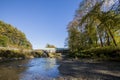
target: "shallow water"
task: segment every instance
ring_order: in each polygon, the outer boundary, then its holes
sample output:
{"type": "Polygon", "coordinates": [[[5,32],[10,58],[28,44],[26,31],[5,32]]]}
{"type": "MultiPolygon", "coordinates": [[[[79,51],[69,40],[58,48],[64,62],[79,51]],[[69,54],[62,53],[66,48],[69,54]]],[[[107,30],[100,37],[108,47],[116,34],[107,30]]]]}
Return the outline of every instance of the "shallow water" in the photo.
{"type": "Polygon", "coordinates": [[[58,71],[59,64],[57,64],[56,59],[52,58],[33,58],[35,59],[25,60],[14,61],[8,62],[0,63],[0,80],[51,80],[60,76],[59,69],[58,71]]]}
{"type": "Polygon", "coordinates": [[[120,62],[106,62],[108,61],[100,62],[96,62],[89,60],[85,59],[85,60],[76,61],[70,60],[64,60],[62,63],[57,63],[59,62],[58,59],[52,58],[36,58],[32,59],[20,60],[4,62],[0,63],[0,80],[116,80],[120,80],[120,62]],[[58,68],[59,66],[59,70],[58,68]],[[61,64],[61,67],[60,65],[61,64]],[[74,78],[75,76],[75,79],[74,78]]]}

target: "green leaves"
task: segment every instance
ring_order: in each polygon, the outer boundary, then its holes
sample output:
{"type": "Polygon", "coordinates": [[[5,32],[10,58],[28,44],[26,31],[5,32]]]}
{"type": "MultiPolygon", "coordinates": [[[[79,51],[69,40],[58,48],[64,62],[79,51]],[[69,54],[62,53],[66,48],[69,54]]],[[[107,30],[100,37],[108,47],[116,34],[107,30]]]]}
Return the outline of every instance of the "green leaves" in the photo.
{"type": "Polygon", "coordinates": [[[9,24],[3,23],[5,22],[0,21],[0,46],[6,47],[10,46],[8,47],[12,47],[15,48],[13,47],[22,48],[31,49],[32,47],[31,43],[27,40],[25,34],[21,32],[21,31],[14,27],[9,24]]]}
{"type": "Polygon", "coordinates": [[[104,11],[103,9],[104,3],[106,1],[100,0],[95,2],[92,0],[93,2],[90,2],[90,0],[85,0],[80,6],[73,21],[70,22],[68,26],[68,45],[72,53],[79,53],[80,51],[80,50],[93,48],[100,47],[112,46],[116,46],[120,45],[120,14],[116,13],[116,10],[108,10],[108,8],[107,7],[104,11]],[[77,21],[77,25],[76,23],[77,21]]]}
{"type": "Polygon", "coordinates": [[[48,44],[47,43],[46,48],[56,48],[54,45],[48,44]]]}
{"type": "Polygon", "coordinates": [[[0,36],[0,46],[7,47],[7,45],[10,43],[8,43],[9,41],[8,37],[4,36],[0,36]]]}

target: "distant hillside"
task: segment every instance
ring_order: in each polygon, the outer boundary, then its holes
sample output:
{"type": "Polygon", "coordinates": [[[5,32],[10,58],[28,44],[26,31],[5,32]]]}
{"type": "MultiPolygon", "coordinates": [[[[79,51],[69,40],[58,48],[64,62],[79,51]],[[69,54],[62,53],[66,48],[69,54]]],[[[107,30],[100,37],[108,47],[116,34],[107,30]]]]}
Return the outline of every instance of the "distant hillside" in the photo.
{"type": "Polygon", "coordinates": [[[31,44],[27,39],[24,33],[19,30],[11,25],[3,22],[4,21],[0,21],[0,47],[4,47],[17,48],[32,49],[32,45],[31,44]]]}

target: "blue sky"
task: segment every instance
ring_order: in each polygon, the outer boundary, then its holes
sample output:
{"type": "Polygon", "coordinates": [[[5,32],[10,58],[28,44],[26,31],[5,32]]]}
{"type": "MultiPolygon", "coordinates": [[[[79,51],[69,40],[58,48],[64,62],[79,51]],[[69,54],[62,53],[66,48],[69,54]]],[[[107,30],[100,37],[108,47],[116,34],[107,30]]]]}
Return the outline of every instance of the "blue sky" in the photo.
{"type": "Polygon", "coordinates": [[[66,28],[68,23],[73,19],[75,12],[75,11],[78,7],[81,0],[0,0],[0,20],[1,20],[12,25],[20,30],[25,33],[27,38],[32,44],[34,49],[40,48],[44,48],[45,47],[47,43],[52,44],[58,47],[64,47],[64,43],[67,36],[67,32],[66,28]]]}

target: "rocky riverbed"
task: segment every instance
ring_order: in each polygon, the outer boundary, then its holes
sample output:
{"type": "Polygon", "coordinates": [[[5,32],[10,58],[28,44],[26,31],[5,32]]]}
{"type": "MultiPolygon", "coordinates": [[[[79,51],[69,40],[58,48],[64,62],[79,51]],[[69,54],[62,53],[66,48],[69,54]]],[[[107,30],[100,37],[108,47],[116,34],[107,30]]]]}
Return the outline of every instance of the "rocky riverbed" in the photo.
{"type": "Polygon", "coordinates": [[[58,78],[58,80],[120,80],[120,62],[108,61],[96,61],[89,59],[74,60],[72,59],[64,59],[66,60],[61,60],[60,63],[59,70],[62,76],[63,77],[58,78]]]}
{"type": "Polygon", "coordinates": [[[34,58],[32,59],[16,60],[0,62],[0,80],[120,80],[120,62],[108,61],[95,61],[91,59],[81,59],[77,60],[73,59],[65,59],[47,58],[34,58]]]}

